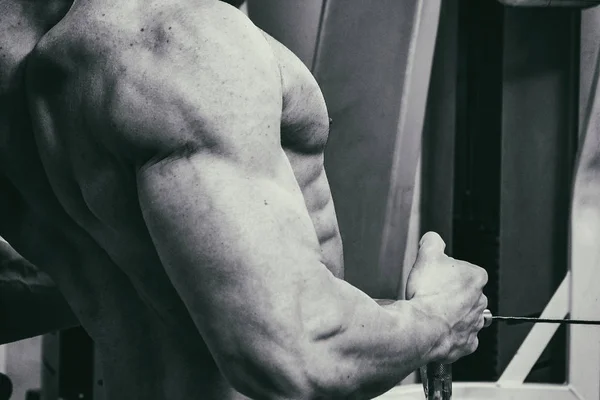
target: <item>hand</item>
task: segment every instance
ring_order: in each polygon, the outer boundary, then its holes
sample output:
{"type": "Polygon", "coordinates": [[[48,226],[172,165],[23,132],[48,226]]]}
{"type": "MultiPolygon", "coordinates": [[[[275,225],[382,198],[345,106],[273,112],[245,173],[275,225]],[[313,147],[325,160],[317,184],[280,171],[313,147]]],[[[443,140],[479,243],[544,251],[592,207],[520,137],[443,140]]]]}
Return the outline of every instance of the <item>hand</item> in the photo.
{"type": "Polygon", "coordinates": [[[487,282],[487,272],[483,269],[472,264],[449,257],[444,254],[445,244],[438,234],[431,232],[425,234],[421,240],[417,259],[411,271],[407,282],[406,299],[433,321],[432,329],[440,325],[442,339],[433,350],[436,360],[441,363],[448,364],[474,352],[478,346],[477,334],[484,325],[483,311],[487,306],[487,299],[482,290],[487,282]]]}

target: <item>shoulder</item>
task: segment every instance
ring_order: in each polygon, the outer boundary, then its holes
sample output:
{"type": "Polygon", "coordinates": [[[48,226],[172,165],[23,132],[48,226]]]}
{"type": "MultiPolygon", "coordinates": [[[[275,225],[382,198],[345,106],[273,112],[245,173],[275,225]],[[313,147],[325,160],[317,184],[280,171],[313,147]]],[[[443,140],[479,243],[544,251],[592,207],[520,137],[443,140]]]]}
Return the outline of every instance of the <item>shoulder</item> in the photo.
{"type": "Polygon", "coordinates": [[[290,50],[281,43],[266,33],[262,32],[273,51],[277,60],[280,69],[284,96],[284,108],[288,108],[290,112],[302,108],[309,113],[321,114],[325,106],[325,101],[320,87],[309,68],[290,50]]]}
{"type": "Polygon", "coordinates": [[[307,66],[291,51],[275,39],[263,32],[273,50],[278,62],[281,76],[283,95],[283,107],[281,127],[282,143],[285,147],[301,152],[322,153],[328,138],[330,121],[326,103],[320,86],[307,66]]]}
{"type": "MultiPolygon", "coordinates": [[[[230,74],[243,68],[245,72],[240,78],[265,71],[272,72],[275,63],[275,57],[265,38],[243,13],[233,7],[217,2],[206,1],[211,6],[191,7],[176,0],[167,5],[163,4],[147,10],[141,7],[124,7],[120,10],[90,9],[74,6],[65,17],[39,40],[32,55],[32,63],[46,67],[52,64],[61,66],[66,73],[74,70],[96,72],[108,75],[116,75],[123,71],[119,68],[134,68],[164,72],[167,67],[171,76],[194,68],[198,70],[210,70],[215,74],[230,74]]],[[[142,2],[133,0],[133,4],[142,2]]]]}
{"type": "Polygon", "coordinates": [[[32,82],[31,89],[40,98],[52,102],[52,108],[69,98],[78,100],[74,104],[84,110],[63,109],[85,114],[87,123],[94,121],[94,128],[109,147],[118,150],[129,149],[133,146],[149,153],[187,144],[200,145],[211,143],[243,140],[239,136],[257,129],[261,123],[273,130],[280,120],[282,96],[280,74],[277,61],[270,46],[260,32],[241,12],[226,4],[192,8],[178,6],[176,1],[168,6],[148,12],[127,7],[122,16],[96,14],[92,17],[80,10],[74,9],[38,46],[30,75],[32,82]],[[40,78],[53,70],[54,78],[40,78]]]}

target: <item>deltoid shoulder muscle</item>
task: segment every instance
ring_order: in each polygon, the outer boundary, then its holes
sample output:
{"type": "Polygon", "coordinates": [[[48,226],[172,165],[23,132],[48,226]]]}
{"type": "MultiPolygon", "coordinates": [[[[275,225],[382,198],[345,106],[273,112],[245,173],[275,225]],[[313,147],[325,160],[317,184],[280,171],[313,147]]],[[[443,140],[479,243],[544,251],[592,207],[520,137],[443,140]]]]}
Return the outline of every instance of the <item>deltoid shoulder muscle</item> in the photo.
{"type": "Polygon", "coordinates": [[[158,11],[153,7],[153,16],[144,8],[137,17],[115,18],[112,13],[90,16],[75,8],[44,39],[38,47],[32,69],[33,90],[43,95],[56,92],[57,82],[67,88],[65,93],[50,100],[53,113],[83,115],[106,146],[127,156],[132,154],[130,145],[145,152],[143,158],[155,153],[188,144],[211,145],[230,137],[231,132],[248,130],[248,126],[263,113],[281,113],[281,81],[277,62],[269,45],[256,27],[239,11],[227,5],[219,4],[191,9],[183,9],[175,3],[158,11]],[[49,72],[54,75],[51,79],[42,79],[49,72]],[[72,109],[84,105],[84,110],[72,109]]]}

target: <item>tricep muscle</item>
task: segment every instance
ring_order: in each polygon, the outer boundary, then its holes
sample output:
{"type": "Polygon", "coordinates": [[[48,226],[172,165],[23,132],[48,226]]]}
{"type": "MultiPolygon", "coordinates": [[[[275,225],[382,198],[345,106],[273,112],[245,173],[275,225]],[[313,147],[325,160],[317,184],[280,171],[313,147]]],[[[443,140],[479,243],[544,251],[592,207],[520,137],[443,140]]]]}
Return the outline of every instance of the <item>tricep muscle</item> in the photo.
{"type": "MultiPolygon", "coordinates": [[[[280,354],[262,365],[274,368],[266,374],[276,381],[281,380],[280,372],[291,366],[298,355],[289,352],[302,351],[303,341],[310,339],[304,333],[318,329],[328,329],[326,323],[320,326],[312,321],[321,298],[327,293],[331,274],[319,261],[320,253],[317,239],[299,191],[288,189],[275,178],[258,173],[238,162],[219,155],[202,153],[184,158],[166,161],[146,168],[140,172],[138,183],[143,212],[162,261],[169,275],[217,360],[226,374],[232,365],[258,359],[273,351],[280,354]]],[[[283,161],[273,161],[282,164],[278,173],[290,180],[294,177],[283,161]]]]}

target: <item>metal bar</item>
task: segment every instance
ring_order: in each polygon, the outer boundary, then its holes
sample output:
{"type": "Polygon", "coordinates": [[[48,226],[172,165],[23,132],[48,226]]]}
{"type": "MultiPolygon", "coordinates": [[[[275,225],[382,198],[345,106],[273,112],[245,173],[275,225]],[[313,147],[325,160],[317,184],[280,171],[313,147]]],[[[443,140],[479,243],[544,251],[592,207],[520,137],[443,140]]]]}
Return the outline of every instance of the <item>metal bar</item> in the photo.
{"type": "MultiPolygon", "coordinates": [[[[508,365],[498,380],[498,383],[512,382],[515,383],[523,383],[525,379],[554,335],[559,326],[556,324],[536,324],[532,328],[517,352],[508,365]]],[[[569,312],[569,305],[571,273],[569,271],[565,278],[542,313],[541,317],[545,319],[550,317],[554,318],[566,316],[569,312]]]]}
{"type": "Polygon", "coordinates": [[[594,320],[582,320],[560,319],[551,319],[539,318],[525,317],[493,316],[492,319],[497,321],[516,322],[544,323],[566,324],[589,325],[600,325],[600,321],[594,320]]]}

